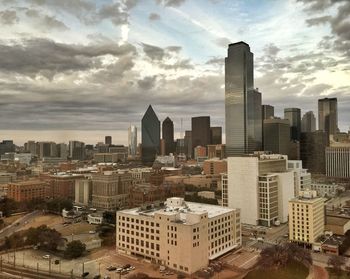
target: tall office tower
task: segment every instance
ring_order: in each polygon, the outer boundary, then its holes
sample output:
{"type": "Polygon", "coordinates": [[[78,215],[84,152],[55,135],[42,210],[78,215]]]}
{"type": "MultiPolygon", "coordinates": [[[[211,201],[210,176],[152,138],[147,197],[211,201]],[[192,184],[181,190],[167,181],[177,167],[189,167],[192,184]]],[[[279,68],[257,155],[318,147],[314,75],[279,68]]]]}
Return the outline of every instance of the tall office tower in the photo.
{"type": "Polygon", "coordinates": [[[326,132],[320,131],[319,130],[314,132],[308,133],[301,133],[300,150],[300,158],[303,163],[303,167],[307,169],[312,173],[316,173],[325,174],[325,150],[329,143],[329,139],[326,132]]]}
{"type": "Polygon", "coordinates": [[[280,154],[287,155],[289,154],[290,140],[290,129],[289,120],[276,118],[271,118],[273,119],[268,119],[264,120],[263,124],[264,130],[264,151],[270,151],[275,154],[280,154]]]}
{"type": "Polygon", "coordinates": [[[142,119],[141,128],[142,126],[142,159],[143,163],[148,164],[152,164],[154,161],[156,156],[160,151],[160,122],[151,105],[150,104],[147,110],[142,119]]]}
{"type": "Polygon", "coordinates": [[[38,142],[38,152],[39,158],[48,157],[57,157],[57,150],[56,143],[52,142],[38,142]]]}
{"type": "Polygon", "coordinates": [[[289,201],[289,240],[296,243],[303,244],[310,248],[313,243],[315,243],[318,237],[324,234],[325,224],[325,199],[323,198],[317,197],[316,191],[305,191],[300,193],[299,197],[293,199],[289,201]]]}
{"type": "Polygon", "coordinates": [[[323,99],[319,99],[318,102],[318,118],[319,124],[318,129],[326,132],[328,136],[334,134],[338,133],[338,117],[337,102],[337,98],[325,98],[323,99]]]}
{"type": "Polygon", "coordinates": [[[27,141],[29,142],[25,143],[24,148],[25,146],[25,151],[30,152],[33,156],[37,155],[37,145],[35,141],[27,141]]]}
{"type": "Polygon", "coordinates": [[[273,118],[274,118],[274,107],[270,105],[262,105],[262,120],[273,118]]]}
{"type": "Polygon", "coordinates": [[[167,155],[170,153],[174,153],[175,149],[174,138],[174,125],[172,120],[168,117],[163,121],[162,126],[162,138],[165,142],[165,155],[167,155]]]}
{"type": "Polygon", "coordinates": [[[313,112],[312,111],[308,111],[303,115],[301,125],[301,132],[312,132],[316,131],[316,119],[313,112]]]}
{"type": "Polygon", "coordinates": [[[15,146],[12,140],[2,140],[4,141],[0,142],[0,155],[2,155],[9,152],[15,152],[15,146]]]}
{"type": "Polygon", "coordinates": [[[78,141],[69,141],[69,157],[73,160],[84,160],[85,158],[85,143],[78,141]]]}
{"type": "Polygon", "coordinates": [[[253,54],[250,50],[249,45],[243,42],[229,44],[228,55],[225,59],[225,112],[226,148],[227,156],[238,156],[247,153],[252,153],[256,150],[261,150],[262,135],[261,106],[261,94],[254,89],[253,64],[253,54]]]}
{"type": "Polygon", "coordinates": [[[211,143],[213,145],[222,144],[222,127],[210,127],[211,143]]]}
{"type": "Polygon", "coordinates": [[[192,120],[192,149],[191,151],[193,156],[194,154],[194,148],[198,146],[201,146],[206,147],[209,143],[210,145],[210,117],[208,116],[203,116],[199,117],[193,117],[192,120]]]}
{"type": "Polygon", "coordinates": [[[105,136],[105,144],[108,145],[112,145],[112,136],[105,136]]]}
{"type": "Polygon", "coordinates": [[[287,222],[288,218],[288,200],[294,197],[294,172],[287,169],[287,156],[277,154],[269,155],[264,154],[262,155],[246,156],[238,157],[228,157],[227,182],[222,184],[223,198],[223,205],[232,208],[236,206],[241,209],[241,222],[246,224],[257,225],[270,226],[274,224],[287,222]]]}
{"type": "Polygon", "coordinates": [[[301,112],[299,108],[285,108],[284,111],[284,119],[288,119],[290,124],[291,136],[291,140],[295,141],[300,141],[301,125],[301,112]]]}
{"type": "Polygon", "coordinates": [[[128,151],[129,155],[134,156],[136,156],[137,152],[137,129],[135,126],[131,125],[128,129],[128,151]]]}
{"type": "Polygon", "coordinates": [[[59,143],[58,145],[57,143],[57,157],[59,157],[66,160],[68,156],[68,149],[67,144],[63,143],[59,143]]]}
{"type": "Polygon", "coordinates": [[[185,131],[184,144],[185,154],[187,157],[188,158],[192,158],[192,131],[187,131],[189,130],[185,131]]]}

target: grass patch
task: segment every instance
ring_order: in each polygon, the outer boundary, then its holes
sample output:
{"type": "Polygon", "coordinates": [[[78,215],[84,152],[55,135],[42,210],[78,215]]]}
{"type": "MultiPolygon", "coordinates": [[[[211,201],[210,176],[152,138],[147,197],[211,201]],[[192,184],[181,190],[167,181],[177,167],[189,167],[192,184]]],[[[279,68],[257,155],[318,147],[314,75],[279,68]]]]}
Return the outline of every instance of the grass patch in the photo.
{"type": "Polygon", "coordinates": [[[259,268],[248,273],[244,278],[245,279],[282,279],[280,278],[287,279],[303,279],[307,277],[309,273],[309,269],[305,266],[302,264],[295,261],[291,261],[287,266],[278,270],[266,270],[259,268]]]}
{"type": "Polygon", "coordinates": [[[330,268],[326,268],[327,271],[329,275],[329,279],[348,279],[350,278],[350,274],[348,272],[344,271],[343,271],[339,274],[334,273],[330,268]]]}

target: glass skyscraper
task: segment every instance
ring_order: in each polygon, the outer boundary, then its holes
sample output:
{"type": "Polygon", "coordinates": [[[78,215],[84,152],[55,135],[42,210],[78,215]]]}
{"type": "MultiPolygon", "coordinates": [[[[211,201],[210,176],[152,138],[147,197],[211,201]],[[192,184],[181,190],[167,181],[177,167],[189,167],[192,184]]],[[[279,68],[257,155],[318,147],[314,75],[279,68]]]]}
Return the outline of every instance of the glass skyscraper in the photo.
{"type": "Polygon", "coordinates": [[[253,54],[250,50],[249,45],[244,42],[229,44],[228,55],[225,59],[225,115],[226,149],[227,156],[238,156],[243,154],[252,153],[257,150],[261,150],[262,140],[262,126],[261,93],[254,89],[253,58],[253,54]]]}
{"type": "Polygon", "coordinates": [[[293,140],[300,141],[301,125],[301,110],[298,108],[285,108],[284,111],[284,119],[288,119],[290,124],[291,134],[291,139],[293,140]]]}
{"type": "Polygon", "coordinates": [[[150,105],[147,110],[142,119],[142,159],[143,163],[147,164],[151,164],[154,162],[156,155],[160,153],[160,122],[151,105],[150,105]]]}
{"type": "Polygon", "coordinates": [[[174,138],[174,125],[172,120],[168,117],[163,121],[162,126],[162,138],[165,142],[165,155],[169,155],[169,153],[174,153],[175,149],[174,138]]]}
{"type": "Polygon", "coordinates": [[[338,131],[338,117],[337,102],[337,98],[325,98],[323,99],[319,99],[318,102],[318,116],[319,130],[325,131],[328,135],[333,135],[337,133],[338,131]]]}

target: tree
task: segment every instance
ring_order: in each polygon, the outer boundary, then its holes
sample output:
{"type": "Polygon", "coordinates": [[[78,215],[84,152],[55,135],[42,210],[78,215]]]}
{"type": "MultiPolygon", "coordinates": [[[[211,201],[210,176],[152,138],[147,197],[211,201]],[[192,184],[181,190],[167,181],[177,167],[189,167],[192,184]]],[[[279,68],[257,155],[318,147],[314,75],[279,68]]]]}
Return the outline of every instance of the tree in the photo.
{"type": "Polygon", "coordinates": [[[37,228],[38,239],[40,240],[40,246],[49,250],[56,250],[58,245],[62,242],[61,234],[57,231],[55,229],[51,229],[46,226],[47,225],[43,225],[37,228]]]}
{"type": "Polygon", "coordinates": [[[341,268],[345,263],[345,258],[340,256],[335,255],[331,255],[333,256],[330,256],[327,263],[328,267],[332,269],[336,274],[340,274],[341,272],[341,268]]]}
{"type": "Polygon", "coordinates": [[[11,215],[11,213],[17,209],[18,209],[18,204],[15,200],[11,199],[5,197],[5,198],[0,201],[0,212],[1,210],[3,212],[3,216],[7,217],[11,215]]]}
{"type": "Polygon", "coordinates": [[[103,218],[107,223],[112,224],[116,224],[116,212],[106,211],[104,212],[103,213],[103,218]]]}
{"type": "Polygon", "coordinates": [[[67,258],[77,258],[81,256],[85,251],[86,249],[86,245],[84,244],[79,240],[75,240],[68,243],[65,251],[64,252],[64,256],[67,258]]]}

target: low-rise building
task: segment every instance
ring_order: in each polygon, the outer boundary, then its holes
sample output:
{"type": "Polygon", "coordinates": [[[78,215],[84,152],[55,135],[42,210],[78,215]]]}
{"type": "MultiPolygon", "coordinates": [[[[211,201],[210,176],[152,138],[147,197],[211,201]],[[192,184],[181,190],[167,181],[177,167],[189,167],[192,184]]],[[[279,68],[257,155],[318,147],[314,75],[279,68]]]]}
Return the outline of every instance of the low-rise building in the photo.
{"type": "Polygon", "coordinates": [[[342,192],[345,191],[345,187],[334,183],[330,184],[322,183],[311,183],[311,190],[315,190],[319,196],[324,197],[334,197],[336,196],[338,192],[342,192]]]}
{"type": "Polygon", "coordinates": [[[88,214],[87,222],[90,224],[102,224],[103,222],[103,215],[101,214],[95,213],[91,213],[93,214],[88,214]]]}
{"type": "Polygon", "coordinates": [[[217,158],[212,158],[214,159],[209,159],[203,162],[203,170],[204,174],[216,175],[220,175],[222,173],[227,173],[227,160],[221,160],[217,158]]]}
{"type": "Polygon", "coordinates": [[[88,205],[91,203],[92,199],[92,183],[91,179],[80,179],[75,181],[75,203],[77,204],[84,205],[88,205]]]}
{"type": "Polygon", "coordinates": [[[350,231],[350,220],[349,216],[348,218],[341,216],[326,216],[325,229],[326,231],[330,231],[334,234],[339,235],[345,235],[345,234],[349,229],[350,231]]]}
{"type": "Polygon", "coordinates": [[[166,203],[159,206],[149,206],[142,208],[137,208],[117,211],[116,248],[118,253],[122,253],[139,256],[181,272],[191,274],[208,265],[209,260],[213,260],[222,255],[241,245],[241,233],[240,210],[225,208],[218,206],[189,202],[185,202],[183,198],[168,198],[166,203]]]}
{"type": "Polygon", "coordinates": [[[208,199],[215,199],[215,192],[211,191],[200,191],[199,193],[198,191],[198,196],[201,197],[208,199]]]}
{"type": "Polygon", "coordinates": [[[27,181],[22,181],[9,183],[7,189],[7,197],[16,201],[19,202],[27,201],[35,199],[43,199],[47,198],[47,190],[48,186],[47,183],[39,180],[29,180],[27,181]]]}

